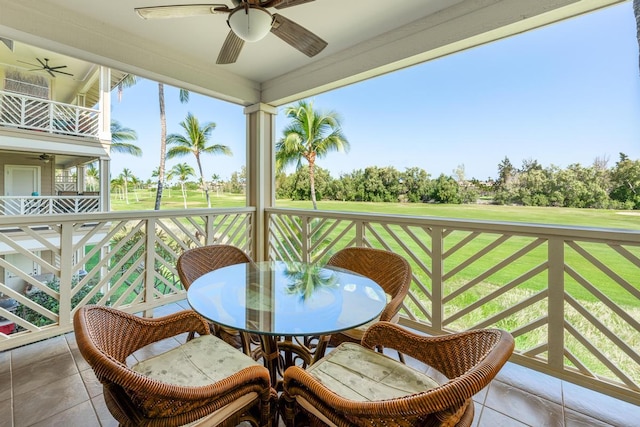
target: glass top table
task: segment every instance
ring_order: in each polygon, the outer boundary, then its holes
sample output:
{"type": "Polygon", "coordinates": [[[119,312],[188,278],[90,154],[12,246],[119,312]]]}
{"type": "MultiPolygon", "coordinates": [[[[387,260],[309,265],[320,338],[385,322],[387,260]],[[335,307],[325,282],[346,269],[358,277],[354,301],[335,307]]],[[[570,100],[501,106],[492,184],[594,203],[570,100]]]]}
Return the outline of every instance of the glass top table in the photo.
{"type": "Polygon", "coordinates": [[[269,262],[238,264],[221,268],[206,274],[195,280],[188,289],[188,301],[192,308],[204,317],[219,325],[252,333],[283,336],[323,335],[354,328],[370,321],[380,314],[386,304],[386,297],[382,288],[369,278],[340,268],[295,262],[273,261],[269,262]]]}
{"type": "Polygon", "coordinates": [[[268,360],[281,359],[279,352],[284,349],[295,351],[307,363],[313,363],[315,359],[305,347],[293,344],[290,337],[320,336],[315,355],[321,358],[331,333],[351,329],[369,322],[378,316],[386,305],[386,296],[382,288],[371,279],[345,269],[308,263],[276,261],[237,264],[217,269],[198,278],[190,286],[187,293],[188,302],[195,311],[215,324],[248,333],[259,335],[265,363],[273,375],[290,365],[292,361],[268,364],[268,360]]]}

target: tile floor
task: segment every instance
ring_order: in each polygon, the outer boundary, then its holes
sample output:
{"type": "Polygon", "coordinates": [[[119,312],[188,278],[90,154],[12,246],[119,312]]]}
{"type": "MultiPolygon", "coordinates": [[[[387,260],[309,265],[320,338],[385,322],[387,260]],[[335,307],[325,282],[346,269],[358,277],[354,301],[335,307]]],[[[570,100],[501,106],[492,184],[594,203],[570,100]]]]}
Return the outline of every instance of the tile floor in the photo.
{"type": "MultiPolygon", "coordinates": [[[[55,426],[117,426],[117,422],[111,417],[104,403],[101,386],[79,352],[73,334],[58,337],[0,353],[0,427],[55,426]]],[[[508,362],[495,380],[475,397],[476,407],[474,427],[530,426],[558,426],[575,427],[610,426],[627,427],[640,426],[640,407],[592,391],[508,362]]],[[[157,316],[187,308],[186,301],[156,309],[157,316]]],[[[148,357],[147,351],[133,355],[139,358],[148,357]]]]}

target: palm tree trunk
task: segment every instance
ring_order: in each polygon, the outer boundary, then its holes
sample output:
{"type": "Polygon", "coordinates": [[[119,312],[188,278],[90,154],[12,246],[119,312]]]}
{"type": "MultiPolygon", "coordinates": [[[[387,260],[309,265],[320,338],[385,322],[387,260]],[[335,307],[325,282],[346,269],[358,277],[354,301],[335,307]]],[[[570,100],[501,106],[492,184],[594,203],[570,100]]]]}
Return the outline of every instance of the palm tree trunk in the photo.
{"type": "Polygon", "coordinates": [[[640,47],[640,0],[633,0],[633,10],[636,22],[637,34],[637,39],[640,47]]]}
{"type": "Polygon", "coordinates": [[[124,179],[124,196],[126,204],[129,204],[128,195],[128,183],[126,179],[124,179]]]}
{"type": "Polygon", "coordinates": [[[309,160],[309,168],[310,188],[311,198],[314,210],[317,210],[316,194],[315,189],[315,167],[314,169],[315,164],[313,160],[309,160]]]}
{"type": "Polygon", "coordinates": [[[161,132],[160,141],[160,161],[158,173],[158,180],[156,197],[154,210],[160,210],[161,201],[163,189],[163,184],[165,172],[166,146],[166,118],[165,111],[164,88],[162,83],[158,83],[160,115],[161,132]]]}
{"type": "Polygon", "coordinates": [[[196,156],[197,163],[199,170],[199,171],[201,178],[201,184],[205,194],[208,208],[211,208],[211,204],[209,195],[208,188],[205,181],[202,168],[201,163],[199,156],[196,156]]]}
{"type": "Polygon", "coordinates": [[[187,200],[186,193],[183,180],[182,182],[181,180],[181,188],[184,204],[184,209],[187,209],[187,200]]]}

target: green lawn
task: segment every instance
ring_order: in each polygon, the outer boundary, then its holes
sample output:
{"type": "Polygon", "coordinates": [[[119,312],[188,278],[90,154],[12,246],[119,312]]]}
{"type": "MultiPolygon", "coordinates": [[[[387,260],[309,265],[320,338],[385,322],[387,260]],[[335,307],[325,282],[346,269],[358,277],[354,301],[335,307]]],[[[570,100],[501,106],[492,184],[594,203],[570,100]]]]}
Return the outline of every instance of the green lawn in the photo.
{"type": "MultiPolygon", "coordinates": [[[[452,205],[397,203],[345,202],[333,201],[321,201],[317,204],[321,210],[394,214],[451,218],[517,222],[543,224],[550,224],[640,230],[640,212],[593,209],[535,207],[511,206],[500,206],[484,204],[452,205]]],[[[128,204],[118,195],[112,195],[111,206],[113,211],[136,210],[153,210],[155,202],[155,193],[147,190],[137,190],[138,201],[133,193],[129,194],[128,204]]],[[[245,207],[245,196],[240,194],[216,193],[212,192],[210,197],[213,208],[230,207],[245,207]]],[[[184,209],[184,204],[179,190],[164,191],[161,209],[184,209]]],[[[199,191],[189,191],[187,204],[188,208],[206,208],[205,195],[199,191]]],[[[276,206],[285,208],[312,209],[310,201],[276,200],[276,206]]]]}

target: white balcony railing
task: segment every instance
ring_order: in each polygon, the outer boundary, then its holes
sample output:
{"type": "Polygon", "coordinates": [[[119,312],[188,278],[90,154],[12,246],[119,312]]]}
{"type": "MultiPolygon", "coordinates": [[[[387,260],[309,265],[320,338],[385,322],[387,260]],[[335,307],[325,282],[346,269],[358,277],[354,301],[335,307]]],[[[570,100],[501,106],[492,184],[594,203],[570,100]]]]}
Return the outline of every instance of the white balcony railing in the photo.
{"type": "Polygon", "coordinates": [[[226,243],[236,245],[251,255],[252,236],[268,235],[267,249],[269,259],[320,261],[344,246],[366,246],[390,249],[403,255],[413,267],[412,287],[403,307],[401,322],[431,334],[443,334],[466,329],[495,326],[510,331],[516,338],[514,362],[640,405],[640,232],[495,222],[267,208],[268,234],[253,229],[255,208],[227,209],[101,213],[86,215],[0,217],[0,250],[0,254],[20,253],[32,261],[38,274],[23,271],[8,258],[0,259],[0,266],[15,279],[24,281],[24,290],[0,282],[0,293],[19,302],[18,308],[0,309],[0,316],[16,324],[17,332],[0,335],[0,351],[71,331],[73,314],[79,306],[89,303],[103,304],[138,313],[185,297],[174,264],[183,250],[199,244],[226,243]]]}
{"type": "Polygon", "coordinates": [[[251,237],[254,209],[250,208],[224,210],[157,211],[27,216],[0,216],[0,255],[15,254],[11,257],[0,257],[0,267],[4,269],[4,277],[0,277],[0,296],[15,300],[10,309],[0,308],[0,323],[16,328],[10,335],[0,331],[0,351],[41,340],[71,331],[73,314],[79,306],[90,303],[107,305],[132,312],[146,311],[185,297],[175,266],[178,256],[187,248],[200,244],[226,243],[236,245],[251,254],[251,237]],[[24,259],[30,261],[26,272],[24,259]]]}
{"type": "Polygon", "coordinates": [[[98,122],[99,110],[76,106],[42,99],[0,90],[0,125],[53,133],[98,138],[98,122]]]}
{"type": "Polygon", "coordinates": [[[36,215],[59,214],[79,214],[100,211],[100,200],[99,196],[0,196],[0,215],[36,215]]]}
{"type": "Polygon", "coordinates": [[[413,282],[402,311],[404,324],[436,335],[476,328],[497,327],[510,331],[516,339],[516,350],[512,361],[635,403],[640,403],[640,231],[611,230],[417,217],[278,209],[269,209],[269,257],[273,259],[321,261],[336,250],[348,246],[363,246],[387,249],[402,254],[412,265],[413,282]]]}

